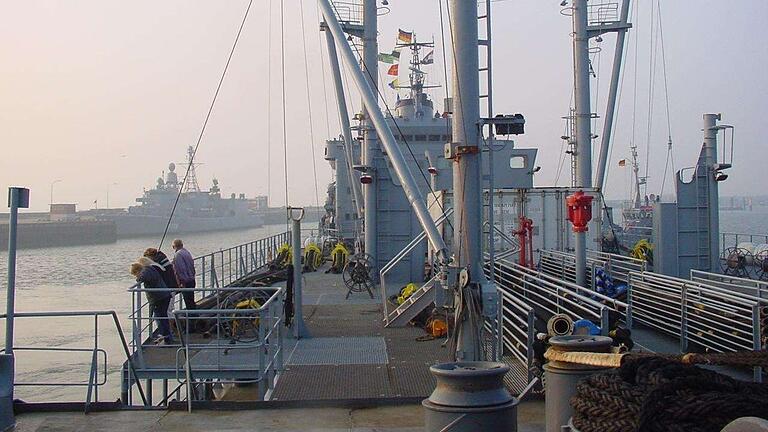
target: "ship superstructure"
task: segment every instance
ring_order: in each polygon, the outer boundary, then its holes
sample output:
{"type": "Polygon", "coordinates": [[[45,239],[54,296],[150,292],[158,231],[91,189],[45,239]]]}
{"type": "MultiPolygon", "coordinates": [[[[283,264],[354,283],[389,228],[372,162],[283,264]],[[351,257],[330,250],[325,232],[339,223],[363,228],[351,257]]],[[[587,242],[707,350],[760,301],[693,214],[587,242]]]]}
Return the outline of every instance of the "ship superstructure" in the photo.
{"type": "Polygon", "coordinates": [[[202,190],[198,182],[194,163],[189,152],[189,173],[180,179],[175,163],[170,163],[165,177],[158,177],[155,187],[144,191],[143,196],[136,199],[137,205],[131,206],[122,214],[109,213],[101,217],[113,220],[117,227],[117,235],[121,237],[136,236],[162,235],[168,224],[168,232],[174,234],[260,227],[263,222],[262,216],[250,210],[245,194],[232,194],[228,197],[222,197],[222,192],[217,179],[213,178],[211,187],[207,190],[202,190]]]}

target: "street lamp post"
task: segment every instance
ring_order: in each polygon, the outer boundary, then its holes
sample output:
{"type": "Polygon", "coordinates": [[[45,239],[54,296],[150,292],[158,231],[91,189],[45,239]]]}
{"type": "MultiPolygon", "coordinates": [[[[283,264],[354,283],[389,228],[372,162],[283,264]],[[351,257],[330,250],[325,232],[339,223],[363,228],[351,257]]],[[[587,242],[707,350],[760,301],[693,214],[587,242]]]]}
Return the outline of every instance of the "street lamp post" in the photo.
{"type": "Polygon", "coordinates": [[[57,179],[52,182],[50,188],[50,204],[52,205],[54,201],[54,186],[55,184],[63,181],[62,179],[57,179]]]}

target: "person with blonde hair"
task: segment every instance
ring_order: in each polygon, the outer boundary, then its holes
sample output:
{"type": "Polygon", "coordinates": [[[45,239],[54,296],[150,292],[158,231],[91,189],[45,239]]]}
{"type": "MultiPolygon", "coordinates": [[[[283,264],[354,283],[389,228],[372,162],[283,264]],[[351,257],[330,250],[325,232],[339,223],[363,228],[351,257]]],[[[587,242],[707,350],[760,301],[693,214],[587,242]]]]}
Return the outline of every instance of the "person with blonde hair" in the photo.
{"type": "Polygon", "coordinates": [[[150,307],[150,316],[153,316],[157,325],[159,336],[152,342],[156,344],[168,344],[173,343],[173,339],[168,318],[168,309],[171,298],[170,291],[164,283],[160,272],[161,266],[150,259],[145,257],[141,257],[138,262],[131,265],[130,270],[131,274],[135,277],[137,282],[142,284],[150,307]]]}

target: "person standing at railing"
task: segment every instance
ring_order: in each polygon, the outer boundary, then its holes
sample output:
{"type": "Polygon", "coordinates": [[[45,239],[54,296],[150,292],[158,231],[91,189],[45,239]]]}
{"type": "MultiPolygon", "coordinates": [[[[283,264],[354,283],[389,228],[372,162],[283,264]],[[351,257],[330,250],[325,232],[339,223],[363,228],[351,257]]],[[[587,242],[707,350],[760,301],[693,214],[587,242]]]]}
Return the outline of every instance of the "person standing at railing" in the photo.
{"type": "MultiPolygon", "coordinates": [[[[173,264],[179,284],[179,288],[195,288],[196,284],[194,260],[190,252],[185,248],[181,239],[174,239],[172,243],[172,247],[174,251],[173,264]]],[[[186,308],[190,310],[196,309],[196,305],[194,295],[194,291],[183,290],[182,294],[186,308]]]]}
{"type": "Polygon", "coordinates": [[[166,286],[168,288],[172,291],[179,287],[176,274],[173,265],[166,255],[161,251],[155,248],[148,248],[144,251],[143,256],[150,259],[161,267],[157,269],[161,274],[162,279],[166,286]]]}
{"type": "Polygon", "coordinates": [[[168,319],[168,307],[171,300],[171,291],[167,288],[157,267],[161,267],[146,257],[142,257],[138,262],[131,265],[130,272],[135,277],[137,282],[143,284],[150,309],[150,316],[154,316],[160,336],[152,342],[158,344],[169,344],[173,343],[173,338],[168,319]]]}
{"type": "MultiPolygon", "coordinates": [[[[143,257],[151,259],[155,263],[161,267],[157,268],[160,273],[163,281],[171,293],[171,300],[168,307],[167,316],[172,317],[175,303],[174,298],[176,293],[175,289],[179,288],[179,284],[177,278],[173,265],[165,254],[161,251],[155,248],[148,248],[143,252],[143,257]]],[[[171,320],[170,325],[173,333],[176,331],[175,326],[175,322],[171,320]]]]}

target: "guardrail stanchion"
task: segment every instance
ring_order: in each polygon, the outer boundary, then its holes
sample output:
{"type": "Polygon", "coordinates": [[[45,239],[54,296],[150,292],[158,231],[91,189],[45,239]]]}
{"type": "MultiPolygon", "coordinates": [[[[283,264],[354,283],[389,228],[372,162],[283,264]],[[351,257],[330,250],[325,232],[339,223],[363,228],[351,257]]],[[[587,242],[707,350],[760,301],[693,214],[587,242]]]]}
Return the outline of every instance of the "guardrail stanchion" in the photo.
{"type": "MultiPolygon", "coordinates": [[[[762,349],[761,332],[761,328],[760,313],[761,305],[759,302],[752,306],[752,316],[753,350],[758,351],[762,349]]],[[[758,366],[753,368],[753,380],[758,383],[762,383],[762,368],[758,366]]]]}
{"type": "Polygon", "coordinates": [[[687,322],[687,286],[683,283],[681,290],[681,307],[680,348],[681,353],[686,353],[688,349],[687,322]]]}
{"type": "Polygon", "coordinates": [[[533,377],[532,367],[532,362],[534,358],[533,348],[533,344],[535,340],[536,336],[535,323],[535,313],[533,309],[529,309],[527,316],[527,344],[526,348],[527,360],[528,382],[532,381],[533,377]]]}
{"type": "Polygon", "coordinates": [[[601,335],[606,336],[610,333],[610,313],[609,308],[605,307],[602,307],[600,310],[601,335]]]}
{"type": "Polygon", "coordinates": [[[633,291],[632,276],[630,273],[628,277],[627,292],[627,296],[626,319],[626,324],[627,328],[631,330],[633,326],[632,312],[632,293],[633,291]]]}

